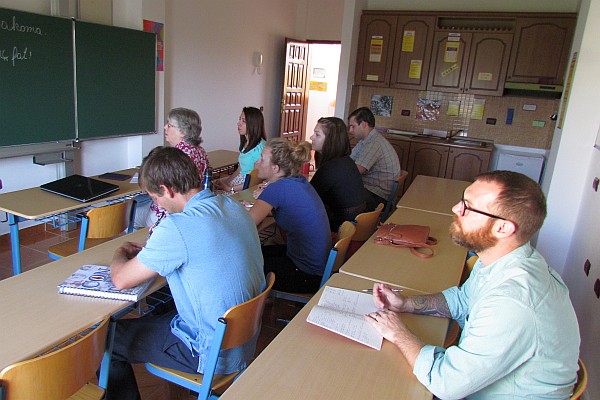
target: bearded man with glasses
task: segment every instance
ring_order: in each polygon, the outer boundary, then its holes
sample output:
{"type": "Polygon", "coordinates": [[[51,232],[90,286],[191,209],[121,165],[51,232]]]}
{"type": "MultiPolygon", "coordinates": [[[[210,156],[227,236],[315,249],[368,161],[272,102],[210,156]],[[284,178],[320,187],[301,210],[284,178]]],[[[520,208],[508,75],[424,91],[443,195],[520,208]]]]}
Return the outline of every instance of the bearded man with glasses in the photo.
{"type": "Polygon", "coordinates": [[[524,175],[508,171],[493,171],[478,176],[473,184],[466,189],[461,199],[452,209],[455,215],[449,232],[454,242],[476,253],[479,257],[470,276],[464,284],[436,294],[406,297],[379,283],[373,284],[374,303],[382,310],[364,317],[386,338],[398,347],[421,383],[440,399],[534,398],[555,399],[569,398],[576,380],[580,339],[577,319],[565,284],[558,274],[528,242],[541,227],[546,215],[546,199],[538,184],[524,175]],[[445,349],[425,344],[408,329],[401,319],[402,311],[455,319],[463,329],[458,345],[445,349]]]}

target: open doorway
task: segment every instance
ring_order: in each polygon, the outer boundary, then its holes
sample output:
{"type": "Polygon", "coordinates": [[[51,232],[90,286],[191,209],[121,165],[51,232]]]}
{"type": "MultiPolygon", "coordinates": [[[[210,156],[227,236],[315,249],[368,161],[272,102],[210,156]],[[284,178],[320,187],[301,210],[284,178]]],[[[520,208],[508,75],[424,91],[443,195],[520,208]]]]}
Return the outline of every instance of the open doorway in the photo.
{"type": "Polygon", "coordinates": [[[312,41],[308,42],[290,39],[286,39],[286,55],[282,99],[282,104],[280,128],[280,136],[295,141],[308,140],[312,134],[315,124],[320,117],[333,116],[335,111],[337,87],[341,49],[341,42],[312,41]]]}

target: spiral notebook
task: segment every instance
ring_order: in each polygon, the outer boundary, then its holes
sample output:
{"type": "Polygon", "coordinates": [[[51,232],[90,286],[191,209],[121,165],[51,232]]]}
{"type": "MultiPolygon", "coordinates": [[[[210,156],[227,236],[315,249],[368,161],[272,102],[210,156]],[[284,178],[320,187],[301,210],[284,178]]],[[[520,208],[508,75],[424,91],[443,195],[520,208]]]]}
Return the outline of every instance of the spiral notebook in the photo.
{"type": "Polygon", "coordinates": [[[152,280],[147,281],[139,285],[129,289],[117,289],[112,282],[109,267],[96,265],[83,265],[74,273],[58,286],[59,293],[64,294],[93,297],[134,302],[138,301],[140,297],[146,290],[152,282],[152,280]]]}

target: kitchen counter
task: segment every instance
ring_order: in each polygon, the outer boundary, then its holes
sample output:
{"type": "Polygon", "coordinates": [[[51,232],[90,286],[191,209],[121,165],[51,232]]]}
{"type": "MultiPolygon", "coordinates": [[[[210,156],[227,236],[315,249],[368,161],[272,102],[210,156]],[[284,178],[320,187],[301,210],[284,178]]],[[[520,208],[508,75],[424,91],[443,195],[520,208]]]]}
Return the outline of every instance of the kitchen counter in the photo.
{"type": "Polygon", "coordinates": [[[387,138],[392,140],[397,139],[405,140],[413,142],[433,144],[446,145],[454,147],[468,148],[487,151],[491,152],[494,147],[494,143],[488,140],[462,136],[458,136],[450,138],[446,138],[416,134],[412,134],[408,132],[400,133],[385,131],[380,132],[387,138]]]}

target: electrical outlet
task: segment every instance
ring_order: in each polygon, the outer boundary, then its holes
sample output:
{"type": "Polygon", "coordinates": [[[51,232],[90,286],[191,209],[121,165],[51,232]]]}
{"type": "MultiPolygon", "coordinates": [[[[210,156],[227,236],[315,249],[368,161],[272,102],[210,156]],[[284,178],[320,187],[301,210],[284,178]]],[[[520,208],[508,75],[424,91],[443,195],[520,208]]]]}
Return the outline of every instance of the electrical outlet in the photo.
{"type": "Polygon", "coordinates": [[[491,125],[496,125],[497,119],[495,118],[486,118],[486,124],[491,125]]]}
{"type": "Polygon", "coordinates": [[[584,264],[584,271],[587,277],[588,275],[589,277],[590,267],[591,269],[591,264],[589,260],[587,258],[584,264]]]}
{"type": "Polygon", "coordinates": [[[401,110],[401,115],[404,116],[410,116],[410,110],[406,109],[402,109],[404,110],[401,110]]]}
{"type": "Polygon", "coordinates": [[[596,297],[600,299],[600,279],[598,279],[595,281],[594,288],[594,292],[596,296],[596,297]]]}

